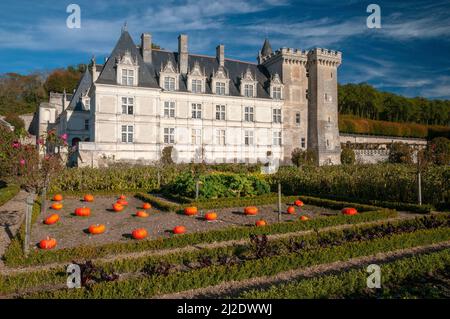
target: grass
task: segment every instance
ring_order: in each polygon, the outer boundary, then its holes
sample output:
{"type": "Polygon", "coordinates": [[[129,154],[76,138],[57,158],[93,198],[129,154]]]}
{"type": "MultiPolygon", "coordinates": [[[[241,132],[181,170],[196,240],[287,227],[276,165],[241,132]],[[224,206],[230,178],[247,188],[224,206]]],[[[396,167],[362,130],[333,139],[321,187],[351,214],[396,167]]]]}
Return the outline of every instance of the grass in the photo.
{"type": "Polygon", "coordinates": [[[17,195],[20,190],[19,186],[15,185],[10,185],[0,188],[0,206],[4,205],[7,202],[17,195]]]}

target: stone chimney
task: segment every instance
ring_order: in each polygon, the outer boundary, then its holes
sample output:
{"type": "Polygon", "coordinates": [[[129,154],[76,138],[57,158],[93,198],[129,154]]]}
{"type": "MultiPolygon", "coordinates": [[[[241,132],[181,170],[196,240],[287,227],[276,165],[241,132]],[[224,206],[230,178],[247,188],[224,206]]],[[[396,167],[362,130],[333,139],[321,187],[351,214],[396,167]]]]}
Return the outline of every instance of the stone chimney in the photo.
{"type": "Polygon", "coordinates": [[[151,34],[147,33],[143,33],[141,36],[141,54],[145,63],[152,63],[152,38],[151,34]]]}
{"type": "Polygon", "coordinates": [[[182,75],[183,74],[187,74],[188,70],[188,36],[184,34],[180,34],[178,38],[178,59],[179,69],[182,75]]]}
{"type": "Polygon", "coordinates": [[[225,58],[224,53],[224,46],[225,45],[221,44],[216,47],[216,57],[218,62],[220,66],[224,67],[225,58]]]}

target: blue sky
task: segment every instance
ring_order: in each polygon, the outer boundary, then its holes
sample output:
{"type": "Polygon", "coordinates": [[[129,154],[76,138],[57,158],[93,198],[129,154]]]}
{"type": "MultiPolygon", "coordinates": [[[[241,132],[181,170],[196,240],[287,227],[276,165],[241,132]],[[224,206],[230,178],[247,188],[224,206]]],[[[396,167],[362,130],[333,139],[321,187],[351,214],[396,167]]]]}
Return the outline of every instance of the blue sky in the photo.
{"type": "Polygon", "coordinates": [[[35,71],[46,71],[71,64],[87,63],[94,53],[99,61],[109,54],[118,39],[122,25],[127,22],[129,32],[137,44],[141,32],[152,32],[154,41],[166,49],[176,50],[178,33],[189,34],[189,50],[194,53],[214,55],[217,44],[224,43],[227,57],[254,62],[266,35],[268,36],[273,48],[288,47],[304,49],[323,47],[343,51],[343,63],[339,70],[339,83],[367,82],[382,90],[413,96],[450,99],[450,1],[388,1],[318,0],[314,1],[292,0],[250,0],[246,1],[228,0],[187,0],[183,1],[163,0],[117,0],[113,1],[89,0],[54,1],[44,0],[2,0],[0,4],[0,73],[11,72],[25,73],[35,71]],[[81,6],[81,29],[69,29],[66,25],[66,8],[71,2],[81,6]],[[381,6],[381,29],[370,29],[365,25],[368,14],[365,9],[371,2],[381,6]]]}

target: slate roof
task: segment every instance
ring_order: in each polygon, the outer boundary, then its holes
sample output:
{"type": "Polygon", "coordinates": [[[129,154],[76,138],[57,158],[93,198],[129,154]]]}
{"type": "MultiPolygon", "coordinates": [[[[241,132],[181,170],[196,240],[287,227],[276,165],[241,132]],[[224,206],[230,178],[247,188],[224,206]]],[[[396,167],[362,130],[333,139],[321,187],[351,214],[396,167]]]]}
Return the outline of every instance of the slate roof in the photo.
{"type": "Polygon", "coordinates": [[[83,104],[80,101],[80,97],[81,97],[83,93],[87,92],[90,88],[92,84],[92,80],[91,73],[87,70],[86,70],[80,80],[67,108],[68,110],[79,111],[88,111],[83,108],[83,104]]]}
{"type": "Polygon", "coordinates": [[[272,48],[268,39],[266,38],[264,42],[263,46],[261,50],[261,54],[263,57],[272,54],[273,52],[272,48]]]}
{"type": "MultiPolygon", "coordinates": [[[[141,87],[160,88],[158,78],[161,65],[165,66],[169,58],[177,68],[178,52],[172,52],[154,49],[152,51],[152,63],[145,63],[142,58],[140,51],[127,31],[123,31],[117,43],[99,76],[96,83],[116,85],[116,71],[115,66],[116,62],[116,58],[123,56],[127,50],[130,52],[132,57],[137,59],[139,67],[138,86],[141,87]]],[[[225,59],[225,68],[230,78],[230,87],[229,92],[231,96],[240,96],[240,77],[249,69],[258,82],[257,89],[257,98],[270,98],[270,95],[265,88],[266,84],[270,77],[267,71],[263,66],[252,63],[228,59],[225,59]]],[[[195,62],[198,62],[202,71],[204,70],[208,80],[215,71],[220,67],[216,57],[190,54],[188,58],[189,69],[193,68],[195,62]]],[[[179,91],[187,92],[186,78],[183,75],[179,81],[180,85],[179,91]]],[[[207,80],[206,93],[211,93],[210,81],[207,80]]]]}

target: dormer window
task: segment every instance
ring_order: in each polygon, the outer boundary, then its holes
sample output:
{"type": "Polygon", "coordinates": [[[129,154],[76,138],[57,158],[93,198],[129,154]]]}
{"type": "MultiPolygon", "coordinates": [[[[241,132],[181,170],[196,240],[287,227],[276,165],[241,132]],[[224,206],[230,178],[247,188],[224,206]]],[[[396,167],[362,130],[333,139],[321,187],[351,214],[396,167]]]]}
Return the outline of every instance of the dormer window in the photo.
{"type": "Polygon", "coordinates": [[[216,94],[219,95],[225,95],[225,83],[223,82],[216,82],[216,94]]]}
{"type": "Polygon", "coordinates": [[[202,82],[201,80],[197,80],[193,79],[192,82],[192,92],[195,93],[202,93],[202,82]]]}
{"type": "Polygon", "coordinates": [[[282,98],[283,85],[279,76],[276,72],[271,78],[270,83],[270,89],[271,97],[276,100],[281,100],[282,98]]]}
{"type": "Polygon", "coordinates": [[[174,91],[175,89],[175,79],[176,78],[167,76],[165,77],[164,78],[164,89],[168,91],[174,91]]]}
{"type": "Polygon", "coordinates": [[[124,86],[138,86],[138,72],[139,66],[137,61],[137,57],[132,57],[130,52],[126,51],[123,56],[117,58],[116,62],[117,74],[117,83],[124,86]]]}
{"type": "Polygon", "coordinates": [[[229,93],[229,80],[230,82],[226,69],[222,66],[220,66],[218,70],[215,73],[214,71],[211,80],[211,87],[215,94],[220,95],[228,95],[229,93]]]}
{"type": "Polygon", "coordinates": [[[193,93],[204,93],[205,91],[205,87],[206,77],[204,73],[200,67],[199,63],[196,60],[193,67],[189,72],[187,76],[188,84],[188,91],[190,91],[193,93]]]}
{"type": "Polygon", "coordinates": [[[246,72],[245,74],[241,76],[241,83],[240,92],[242,96],[249,97],[256,97],[256,87],[257,83],[256,78],[256,73],[254,76],[251,71],[249,67],[248,67],[246,72]]]}

